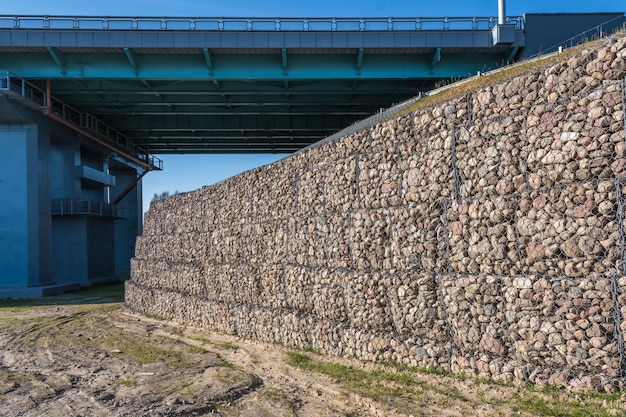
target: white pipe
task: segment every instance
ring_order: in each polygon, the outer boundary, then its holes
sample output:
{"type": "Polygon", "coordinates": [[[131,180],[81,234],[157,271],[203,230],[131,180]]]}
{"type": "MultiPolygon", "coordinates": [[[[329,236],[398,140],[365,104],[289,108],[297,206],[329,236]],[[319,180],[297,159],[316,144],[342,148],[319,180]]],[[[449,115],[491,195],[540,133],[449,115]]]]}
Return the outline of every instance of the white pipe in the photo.
{"type": "Polygon", "coordinates": [[[506,24],[506,0],[498,0],[498,25],[502,25],[506,24]]]}

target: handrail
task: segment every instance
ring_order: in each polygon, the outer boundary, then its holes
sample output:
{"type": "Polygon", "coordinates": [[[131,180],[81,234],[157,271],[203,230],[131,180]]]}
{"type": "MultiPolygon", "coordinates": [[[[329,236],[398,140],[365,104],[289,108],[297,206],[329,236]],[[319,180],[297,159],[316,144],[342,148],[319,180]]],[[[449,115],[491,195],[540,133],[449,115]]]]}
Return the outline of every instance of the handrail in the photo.
{"type": "Polygon", "coordinates": [[[88,133],[95,133],[115,144],[122,150],[128,151],[133,157],[145,164],[149,164],[151,169],[162,170],[162,161],[158,158],[135,144],[130,138],[88,113],[82,112],[53,97],[51,99],[51,107],[48,108],[46,91],[8,71],[0,71],[0,94],[2,93],[25,100],[30,108],[35,108],[52,117],[59,118],[88,133]]]}
{"type": "Polygon", "coordinates": [[[128,209],[111,203],[107,203],[103,201],[79,199],[51,199],[51,215],[61,216],[88,215],[102,217],[110,217],[119,218],[127,216],[128,209]]]}
{"type": "Polygon", "coordinates": [[[10,95],[19,96],[30,101],[32,107],[44,110],[46,106],[46,96],[45,91],[22,79],[7,71],[0,71],[0,93],[4,93],[10,95]]]}
{"type": "MultiPolygon", "coordinates": [[[[51,16],[29,15],[0,15],[0,29],[89,30],[126,30],[157,31],[356,31],[417,31],[440,30],[491,30],[498,22],[497,16],[477,17],[432,17],[342,18],[276,18],[206,17],[143,17],[121,16],[51,16]]],[[[508,16],[505,23],[514,25],[518,29],[524,29],[525,20],[523,16],[508,16]]]]}

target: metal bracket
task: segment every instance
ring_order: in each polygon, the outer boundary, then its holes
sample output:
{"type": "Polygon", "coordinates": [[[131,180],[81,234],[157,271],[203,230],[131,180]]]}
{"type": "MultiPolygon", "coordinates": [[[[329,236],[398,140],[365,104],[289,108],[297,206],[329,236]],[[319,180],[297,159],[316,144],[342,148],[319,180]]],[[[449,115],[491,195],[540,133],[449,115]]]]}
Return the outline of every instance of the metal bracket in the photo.
{"type": "Polygon", "coordinates": [[[209,70],[209,75],[212,76],[214,75],[214,67],[212,57],[208,48],[203,48],[203,53],[206,65],[209,70]]]}
{"type": "Polygon", "coordinates": [[[440,62],[441,58],[441,52],[442,48],[436,48],[436,49],[433,54],[430,65],[429,67],[432,69],[440,62]]]}
{"type": "Polygon", "coordinates": [[[519,50],[519,47],[513,47],[508,55],[506,59],[507,64],[508,64],[514,61],[515,57],[517,54],[519,50]]]}
{"type": "Polygon", "coordinates": [[[356,68],[357,70],[356,74],[359,75],[361,74],[361,69],[363,62],[364,48],[359,48],[357,58],[357,63],[356,68]]]}
{"type": "Polygon", "coordinates": [[[135,75],[138,75],[138,58],[136,54],[131,48],[125,47],[124,52],[131,66],[135,71],[135,75]]]}
{"type": "Polygon", "coordinates": [[[285,77],[288,73],[287,74],[288,65],[287,54],[287,50],[286,48],[282,48],[281,52],[282,58],[282,66],[283,74],[285,77]]]}
{"type": "Polygon", "coordinates": [[[56,64],[56,65],[60,67],[64,76],[68,73],[66,71],[67,67],[67,57],[56,48],[54,47],[48,47],[46,48],[52,58],[56,64]]]}

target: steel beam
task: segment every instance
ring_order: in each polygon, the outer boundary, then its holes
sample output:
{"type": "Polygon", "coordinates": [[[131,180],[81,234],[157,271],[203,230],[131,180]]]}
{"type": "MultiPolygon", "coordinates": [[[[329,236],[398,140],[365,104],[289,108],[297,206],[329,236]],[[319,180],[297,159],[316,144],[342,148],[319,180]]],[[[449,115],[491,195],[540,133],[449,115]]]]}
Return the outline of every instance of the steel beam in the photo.
{"type": "MultiPolygon", "coordinates": [[[[62,78],[101,79],[131,79],[139,77],[146,79],[169,80],[179,79],[194,80],[207,80],[207,67],[204,59],[192,54],[178,55],[142,54],[140,64],[138,57],[130,48],[122,54],[67,54],[66,73],[62,78]],[[84,62],[91,63],[87,67],[84,62]]],[[[294,54],[289,54],[288,71],[286,75],[281,59],[277,62],[272,55],[220,55],[220,67],[214,67],[214,78],[221,81],[262,80],[353,80],[355,76],[354,55],[343,54],[327,55],[294,54]]],[[[455,53],[446,54],[446,60],[437,66],[437,73],[432,74],[431,67],[438,54],[445,52],[442,48],[435,56],[409,54],[397,55],[368,55],[368,59],[362,63],[360,78],[373,80],[418,78],[435,79],[450,77],[465,77],[476,72],[497,68],[502,61],[502,52],[490,54],[455,53]]],[[[59,78],[58,66],[52,64],[45,54],[0,53],[0,62],[11,62],[11,70],[28,79],[59,78]]]]}
{"type": "MultiPolygon", "coordinates": [[[[220,96],[224,94],[240,97],[251,96],[266,97],[277,96],[284,96],[285,92],[284,81],[279,85],[271,80],[265,81],[260,80],[252,81],[226,81],[220,84],[220,88],[216,87],[212,80],[190,80],[173,86],[167,85],[156,85],[160,81],[151,80],[152,89],[148,90],[137,81],[128,84],[125,80],[84,80],[80,81],[86,88],[76,89],[65,80],[55,79],[55,92],[60,95],[70,95],[75,96],[96,94],[101,95],[110,95],[149,96],[155,92],[178,99],[185,97],[196,100],[195,96],[220,96]]],[[[395,94],[406,93],[411,84],[409,80],[395,80],[361,80],[355,85],[353,80],[340,81],[336,80],[324,80],[290,81],[288,87],[290,96],[327,96],[333,94],[351,94],[378,95],[388,93],[395,94]]]]}
{"type": "Polygon", "coordinates": [[[359,48],[357,56],[356,71],[356,75],[361,75],[361,68],[363,64],[364,48],[359,48]]]}
{"type": "Polygon", "coordinates": [[[204,115],[186,116],[174,114],[167,117],[152,115],[144,115],[134,116],[126,113],[115,117],[107,117],[105,121],[118,126],[122,126],[126,129],[131,130],[171,129],[178,130],[208,130],[237,128],[238,129],[294,130],[305,129],[340,130],[356,119],[359,115],[351,116],[343,114],[333,115],[320,114],[316,115],[269,115],[261,114],[239,115],[226,114],[222,115],[204,115]]]}
{"type": "Polygon", "coordinates": [[[47,47],[46,49],[58,67],[62,70],[62,74],[66,76],[67,58],[67,57],[56,48],[54,47],[47,47]]]}
{"type": "MultiPolygon", "coordinates": [[[[484,30],[455,30],[451,29],[437,30],[410,30],[390,31],[386,28],[382,30],[365,32],[357,31],[303,31],[296,33],[289,31],[260,31],[256,32],[242,31],[165,31],[158,33],[154,31],[121,30],[97,31],[91,30],[73,31],[54,29],[7,29],[2,32],[7,36],[0,36],[0,46],[25,47],[69,46],[77,48],[153,48],[157,49],[166,48],[191,48],[216,50],[236,48],[240,50],[249,49],[308,49],[319,50],[323,49],[358,48],[372,49],[385,48],[435,48],[439,47],[468,48],[491,48],[491,23],[485,22],[484,30]],[[71,46],[61,40],[67,39],[70,32],[71,46]]],[[[517,41],[518,46],[524,46],[524,36],[517,41]]],[[[523,28],[517,27],[517,32],[523,35],[523,28]]]]}
{"type": "Polygon", "coordinates": [[[213,77],[214,71],[213,60],[210,52],[208,48],[203,48],[203,54],[205,62],[206,65],[209,71],[209,75],[213,77]]]}
{"type": "Polygon", "coordinates": [[[130,48],[125,47],[124,49],[124,53],[127,59],[134,71],[134,74],[137,75],[139,74],[138,58],[135,52],[130,48]]]}
{"type": "Polygon", "coordinates": [[[287,76],[288,72],[287,71],[288,67],[287,50],[286,48],[282,48],[281,50],[282,62],[282,71],[283,76],[287,76]]]}
{"type": "Polygon", "coordinates": [[[509,53],[506,59],[507,64],[514,62],[516,56],[519,51],[519,48],[517,47],[513,47],[509,53]]]}
{"type": "Polygon", "coordinates": [[[440,62],[441,58],[441,48],[436,48],[432,56],[430,67],[432,69],[440,62]]]}

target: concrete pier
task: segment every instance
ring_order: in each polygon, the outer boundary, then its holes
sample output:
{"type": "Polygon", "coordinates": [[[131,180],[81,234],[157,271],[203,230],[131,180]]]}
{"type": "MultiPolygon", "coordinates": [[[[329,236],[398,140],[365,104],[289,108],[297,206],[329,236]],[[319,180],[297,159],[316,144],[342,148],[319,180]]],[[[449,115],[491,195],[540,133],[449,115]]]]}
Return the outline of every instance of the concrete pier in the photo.
{"type": "Polygon", "coordinates": [[[138,167],[120,158],[112,151],[8,97],[0,97],[0,227],[0,298],[29,297],[45,296],[128,274],[130,258],[134,251],[134,239],[140,231],[141,195],[140,189],[134,189],[117,205],[111,204],[111,200],[138,177],[138,167]]]}

